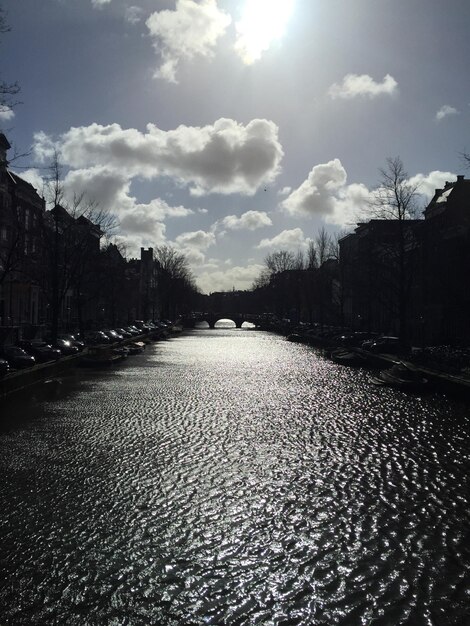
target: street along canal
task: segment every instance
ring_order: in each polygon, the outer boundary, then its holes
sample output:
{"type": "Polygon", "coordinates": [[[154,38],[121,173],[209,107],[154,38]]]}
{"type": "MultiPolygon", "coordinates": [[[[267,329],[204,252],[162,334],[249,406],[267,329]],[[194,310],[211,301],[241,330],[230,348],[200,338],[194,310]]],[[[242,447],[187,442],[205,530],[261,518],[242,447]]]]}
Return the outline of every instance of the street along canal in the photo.
{"type": "Polygon", "coordinates": [[[312,349],[269,333],[224,328],[194,331],[147,348],[146,354],[129,358],[120,368],[96,373],[83,371],[54,388],[54,397],[20,398],[1,406],[0,461],[3,479],[0,484],[0,624],[5,625],[137,626],[225,624],[300,625],[468,625],[469,532],[470,404],[441,395],[412,395],[370,384],[372,372],[334,364],[312,349]]]}

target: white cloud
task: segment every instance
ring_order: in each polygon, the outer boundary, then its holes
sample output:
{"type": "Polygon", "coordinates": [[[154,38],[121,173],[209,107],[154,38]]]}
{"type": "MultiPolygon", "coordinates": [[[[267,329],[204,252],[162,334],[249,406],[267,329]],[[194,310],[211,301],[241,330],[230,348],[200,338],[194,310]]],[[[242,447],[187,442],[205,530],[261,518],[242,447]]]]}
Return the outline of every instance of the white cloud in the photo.
{"type": "Polygon", "coordinates": [[[198,231],[186,232],[178,235],[175,240],[178,245],[182,248],[192,248],[200,250],[205,250],[216,242],[214,233],[201,230],[198,231]]]}
{"type": "Polygon", "coordinates": [[[254,230],[266,226],[272,225],[272,221],[266,212],[250,210],[244,213],[239,217],[232,215],[227,216],[221,220],[221,224],[226,228],[232,230],[254,230]]]}
{"type": "Polygon", "coordinates": [[[33,152],[35,159],[41,163],[47,162],[53,157],[54,153],[57,148],[57,145],[49,135],[42,131],[33,134],[33,152]]]}
{"type": "Polygon", "coordinates": [[[273,122],[262,119],[254,119],[245,126],[233,120],[221,118],[212,125],[201,127],[178,126],[175,130],[164,131],[149,123],[145,134],[135,129],[122,129],[117,123],[105,126],[95,124],[85,127],[73,127],[60,137],[56,145],[49,136],[42,132],[35,134],[34,153],[39,160],[48,160],[57,145],[64,164],[74,168],[99,166],[125,173],[128,178],[139,176],[150,178],[166,175],[174,178],[177,182],[191,186],[191,194],[196,195],[211,193],[253,195],[260,186],[272,181],[278,174],[283,153],[282,147],[278,139],[278,128],[273,122]]]}
{"type": "MultiPolygon", "coordinates": [[[[314,166],[305,181],[296,189],[281,203],[281,207],[293,216],[304,217],[317,217],[336,225],[347,227],[361,219],[368,219],[372,216],[368,212],[373,197],[377,190],[371,191],[362,183],[347,184],[347,173],[338,158],[327,163],[314,166]]],[[[418,192],[428,199],[432,197],[436,188],[442,188],[446,181],[456,180],[455,174],[449,172],[433,171],[428,174],[417,174],[409,179],[409,183],[413,186],[418,185],[418,192]]]]}
{"type": "Polygon", "coordinates": [[[166,242],[166,229],[165,220],[172,218],[181,218],[191,215],[193,211],[183,206],[170,206],[163,199],[157,198],[146,204],[140,203],[130,193],[130,183],[124,172],[118,172],[99,167],[89,169],[70,171],[64,179],[64,186],[66,198],[71,201],[74,195],[86,194],[84,201],[96,202],[99,208],[117,215],[120,222],[120,231],[121,241],[129,240],[128,247],[132,254],[137,254],[141,246],[156,245],[161,245],[166,242]]]}
{"type": "Polygon", "coordinates": [[[196,56],[208,58],[212,58],[217,41],[225,32],[232,19],[227,13],[219,10],[215,0],[202,0],[198,3],[193,0],[177,0],[175,11],[163,10],[155,12],[149,17],[146,23],[151,35],[155,40],[154,46],[161,55],[162,64],[155,73],[155,77],[176,83],[176,74],[180,60],[191,60],[196,56]]]}
{"type": "Polygon", "coordinates": [[[456,180],[456,174],[449,172],[437,171],[433,171],[426,175],[419,173],[409,179],[409,183],[413,186],[418,186],[418,192],[424,196],[429,201],[434,195],[436,189],[442,189],[447,181],[451,182],[456,180]]]}
{"type": "Polygon", "coordinates": [[[123,214],[134,207],[135,199],[129,197],[130,183],[124,171],[120,172],[102,167],[91,167],[93,168],[72,170],[68,172],[64,179],[64,187],[66,195],[66,199],[71,202],[74,195],[79,196],[84,194],[88,200],[97,204],[104,210],[123,214]]]}
{"type": "Polygon", "coordinates": [[[112,1],[110,0],[91,0],[92,4],[95,8],[100,8],[107,4],[108,4],[112,1]]]}
{"type": "Polygon", "coordinates": [[[398,83],[391,75],[387,74],[384,78],[382,82],[375,82],[372,77],[366,74],[361,75],[353,74],[349,74],[344,77],[342,84],[333,84],[329,89],[328,93],[334,99],[338,98],[349,99],[354,98],[359,96],[364,97],[374,98],[381,95],[394,95],[397,91],[398,83]]]}
{"type": "Polygon", "coordinates": [[[205,253],[208,248],[216,243],[216,238],[214,233],[201,230],[198,231],[186,232],[179,235],[175,238],[175,245],[186,257],[191,266],[203,266],[206,264],[205,253]]]}
{"type": "Polygon", "coordinates": [[[347,174],[339,159],[333,159],[332,161],[314,166],[305,181],[296,189],[281,203],[281,207],[293,216],[301,216],[320,217],[331,223],[343,226],[355,221],[359,212],[366,206],[369,200],[370,193],[365,185],[356,183],[347,185],[347,174]]]}
{"type": "Polygon", "coordinates": [[[455,108],[449,105],[444,105],[437,111],[436,116],[436,121],[440,121],[446,117],[459,114],[459,111],[455,108]]]}
{"type": "Polygon", "coordinates": [[[278,195],[281,196],[286,196],[290,194],[292,190],[293,189],[289,186],[286,186],[284,187],[278,191],[278,195]]]}
{"type": "Polygon", "coordinates": [[[306,180],[285,199],[280,205],[292,215],[316,215],[323,216],[333,212],[335,195],[345,184],[347,179],[347,174],[339,159],[335,159],[324,164],[320,164],[313,167],[306,180]]]}
{"type": "Polygon", "coordinates": [[[120,219],[120,231],[126,235],[135,235],[144,236],[148,238],[156,245],[162,244],[165,240],[165,234],[166,228],[165,224],[159,221],[152,214],[141,207],[125,215],[120,219]]]}
{"type": "Polygon", "coordinates": [[[137,6],[129,6],[128,8],[127,6],[125,13],[125,17],[126,21],[132,24],[136,24],[141,20],[143,13],[143,9],[137,6]]]}
{"type": "Polygon", "coordinates": [[[202,271],[196,275],[197,283],[203,292],[208,293],[218,291],[227,291],[233,288],[243,290],[249,289],[252,285],[254,281],[260,274],[264,266],[257,264],[254,264],[243,267],[239,266],[234,266],[226,269],[213,271],[202,271]]]}
{"type": "Polygon", "coordinates": [[[12,119],[13,118],[15,114],[14,112],[9,106],[5,105],[0,105],[0,121],[8,121],[12,119]]]}
{"type": "Polygon", "coordinates": [[[159,197],[146,204],[138,203],[135,197],[130,195],[130,184],[124,173],[120,174],[114,171],[110,171],[105,168],[93,168],[86,170],[74,170],[68,173],[64,180],[64,187],[69,200],[75,195],[84,194],[90,201],[95,202],[103,209],[121,216],[135,210],[151,212],[155,219],[162,220],[169,218],[185,217],[194,214],[192,210],[183,206],[171,206],[159,197]]]}
{"type": "Polygon", "coordinates": [[[262,239],[256,247],[260,249],[271,248],[278,248],[290,250],[296,250],[304,248],[308,245],[309,239],[305,237],[303,231],[299,228],[289,230],[285,230],[280,233],[271,239],[262,239]]]}
{"type": "Polygon", "coordinates": [[[20,172],[15,172],[18,176],[32,185],[38,192],[42,196],[43,191],[44,181],[38,169],[31,168],[20,172]]]}

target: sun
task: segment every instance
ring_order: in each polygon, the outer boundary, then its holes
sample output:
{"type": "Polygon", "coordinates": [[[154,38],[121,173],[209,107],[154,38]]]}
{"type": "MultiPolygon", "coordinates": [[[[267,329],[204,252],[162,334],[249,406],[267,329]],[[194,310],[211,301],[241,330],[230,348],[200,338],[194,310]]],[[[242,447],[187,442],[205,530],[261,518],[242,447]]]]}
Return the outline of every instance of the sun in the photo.
{"type": "Polygon", "coordinates": [[[249,64],[259,59],[264,51],[268,49],[273,41],[280,38],[284,33],[289,18],[292,12],[295,0],[246,0],[242,12],[241,19],[236,23],[237,37],[235,47],[245,63],[249,64]]]}

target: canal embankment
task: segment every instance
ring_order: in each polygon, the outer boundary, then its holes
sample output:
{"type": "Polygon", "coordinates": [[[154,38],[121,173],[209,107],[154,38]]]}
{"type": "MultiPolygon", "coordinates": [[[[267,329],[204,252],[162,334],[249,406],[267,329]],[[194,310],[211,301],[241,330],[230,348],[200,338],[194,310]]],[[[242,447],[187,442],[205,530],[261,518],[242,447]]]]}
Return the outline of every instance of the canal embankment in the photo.
{"type": "Polygon", "coordinates": [[[288,337],[295,342],[302,343],[320,351],[328,357],[336,348],[343,348],[361,355],[364,360],[364,365],[379,369],[389,368],[398,363],[402,363],[407,367],[414,370],[429,381],[429,388],[437,392],[448,393],[470,397],[470,362],[468,357],[462,357],[462,350],[441,346],[430,348],[413,348],[407,356],[399,355],[378,353],[356,347],[347,348],[339,344],[334,335],[318,334],[311,330],[303,331],[285,322],[277,324],[272,323],[265,329],[288,337]],[[436,355],[447,352],[447,359],[435,360],[436,355]],[[459,359],[455,358],[453,352],[459,353],[459,359]]]}
{"type": "MultiPolygon", "coordinates": [[[[86,359],[90,350],[86,348],[81,352],[75,355],[63,356],[59,360],[36,364],[32,367],[25,369],[15,370],[0,378],[0,401],[5,398],[14,394],[18,394],[24,391],[28,391],[36,387],[60,381],[61,377],[67,376],[75,368],[81,366],[83,359],[86,359]]],[[[121,348],[136,342],[142,342],[147,343],[168,337],[144,334],[126,339],[118,343],[97,346],[93,346],[93,349],[101,349],[104,351],[109,351],[116,348],[121,348]]],[[[173,330],[168,336],[170,336],[178,332],[177,330],[173,330]]]]}

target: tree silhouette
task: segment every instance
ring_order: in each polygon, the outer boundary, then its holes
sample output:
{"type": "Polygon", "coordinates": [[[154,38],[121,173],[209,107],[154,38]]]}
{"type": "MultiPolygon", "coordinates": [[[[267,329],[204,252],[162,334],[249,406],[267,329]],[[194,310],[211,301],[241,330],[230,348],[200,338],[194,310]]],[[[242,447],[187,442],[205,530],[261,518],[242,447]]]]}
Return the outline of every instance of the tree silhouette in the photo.
{"type": "MultiPolygon", "coordinates": [[[[0,121],[2,118],[2,113],[8,113],[18,102],[14,97],[20,92],[20,88],[17,82],[10,83],[3,80],[0,72],[0,121]]],[[[4,9],[0,6],[0,35],[8,32],[11,30],[7,23],[4,9]]]]}

